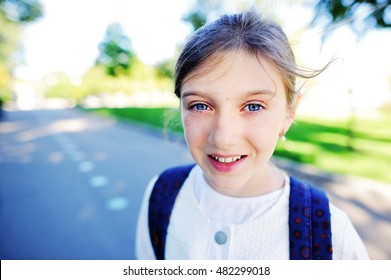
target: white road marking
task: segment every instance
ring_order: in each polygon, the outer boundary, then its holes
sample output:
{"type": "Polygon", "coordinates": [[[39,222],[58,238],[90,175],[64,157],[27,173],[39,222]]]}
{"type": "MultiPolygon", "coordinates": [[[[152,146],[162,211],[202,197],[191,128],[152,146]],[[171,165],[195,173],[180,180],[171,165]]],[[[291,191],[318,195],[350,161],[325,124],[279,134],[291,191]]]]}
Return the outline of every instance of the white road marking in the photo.
{"type": "Polygon", "coordinates": [[[99,175],[101,176],[95,176],[91,178],[90,179],[89,184],[90,182],[90,186],[95,187],[97,188],[106,186],[107,185],[109,181],[107,176],[99,175]]]}

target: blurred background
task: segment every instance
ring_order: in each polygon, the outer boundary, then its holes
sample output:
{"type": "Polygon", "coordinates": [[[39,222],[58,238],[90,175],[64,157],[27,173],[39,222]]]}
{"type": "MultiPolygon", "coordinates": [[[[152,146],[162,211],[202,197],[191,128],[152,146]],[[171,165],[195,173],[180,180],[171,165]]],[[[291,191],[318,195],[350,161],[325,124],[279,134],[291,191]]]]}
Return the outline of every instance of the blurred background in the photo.
{"type": "Polygon", "coordinates": [[[173,93],[173,72],[176,59],[187,37],[195,30],[224,13],[231,13],[254,5],[264,16],[274,18],[287,33],[300,66],[318,70],[334,59],[332,65],[320,76],[308,81],[298,81],[298,87],[304,95],[295,124],[289,131],[286,142],[278,144],[274,161],[289,172],[327,190],[333,203],[347,212],[363,239],[372,259],[391,259],[391,172],[387,171],[391,164],[391,1],[317,0],[255,0],[251,1],[231,0],[136,1],[116,0],[104,1],[8,0],[0,0],[0,259],[133,259],[135,225],[144,189],[152,177],[168,166],[192,161],[183,141],[178,109],[179,102],[173,93]]]}

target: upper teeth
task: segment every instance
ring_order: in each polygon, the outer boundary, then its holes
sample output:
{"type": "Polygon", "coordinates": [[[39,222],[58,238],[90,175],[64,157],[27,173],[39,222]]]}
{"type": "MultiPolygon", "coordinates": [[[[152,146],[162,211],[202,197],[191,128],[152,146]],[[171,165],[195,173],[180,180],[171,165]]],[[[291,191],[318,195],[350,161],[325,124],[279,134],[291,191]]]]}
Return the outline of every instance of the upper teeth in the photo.
{"type": "Polygon", "coordinates": [[[223,163],[230,163],[238,160],[241,159],[241,156],[233,157],[226,158],[220,157],[212,156],[215,160],[223,163]]]}

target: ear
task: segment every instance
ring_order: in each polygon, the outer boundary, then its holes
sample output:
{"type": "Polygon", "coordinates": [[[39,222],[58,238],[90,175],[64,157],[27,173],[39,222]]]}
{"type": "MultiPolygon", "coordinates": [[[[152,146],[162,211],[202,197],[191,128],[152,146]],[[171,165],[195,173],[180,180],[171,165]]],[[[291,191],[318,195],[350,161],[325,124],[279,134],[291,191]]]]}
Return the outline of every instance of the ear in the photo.
{"type": "Polygon", "coordinates": [[[297,109],[302,99],[302,95],[300,92],[296,92],[293,97],[293,99],[290,105],[287,106],[287,116],[284,125],[284,130],[285,134],[287,132],[294,121],[296,114],[297,109]]]}

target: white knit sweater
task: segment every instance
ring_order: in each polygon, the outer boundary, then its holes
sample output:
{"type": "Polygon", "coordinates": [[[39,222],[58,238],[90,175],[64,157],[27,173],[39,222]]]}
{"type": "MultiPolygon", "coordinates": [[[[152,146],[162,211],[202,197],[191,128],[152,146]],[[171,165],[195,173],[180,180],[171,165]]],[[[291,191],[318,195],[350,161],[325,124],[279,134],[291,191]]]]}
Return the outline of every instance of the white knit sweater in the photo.
{"type": "MultiPolygon", "coordinates": [[[[190,173],[179,193],[172,213],[167,235],[165,257],[167,259],[248,259],[289,259],[289,235],[288,228],[289,194],[289,177],[285,175],[285,184],[283,188],[275,192],[252,198],[238,198],[228,197],[218,193],[211,188],[205,180],[201,169],[197,165],[190,173]]],[[[333,249],[333,259],[368,259],[368,255],[364,245],[346,214],[335,206],[330,205],[333,249]]],[[[148,223],[148,203],[150,194],[157,177],[149,183],[140,212],[136,235],[136,255],[138,259],[155,259],[149,236],[148,223]]]]}

